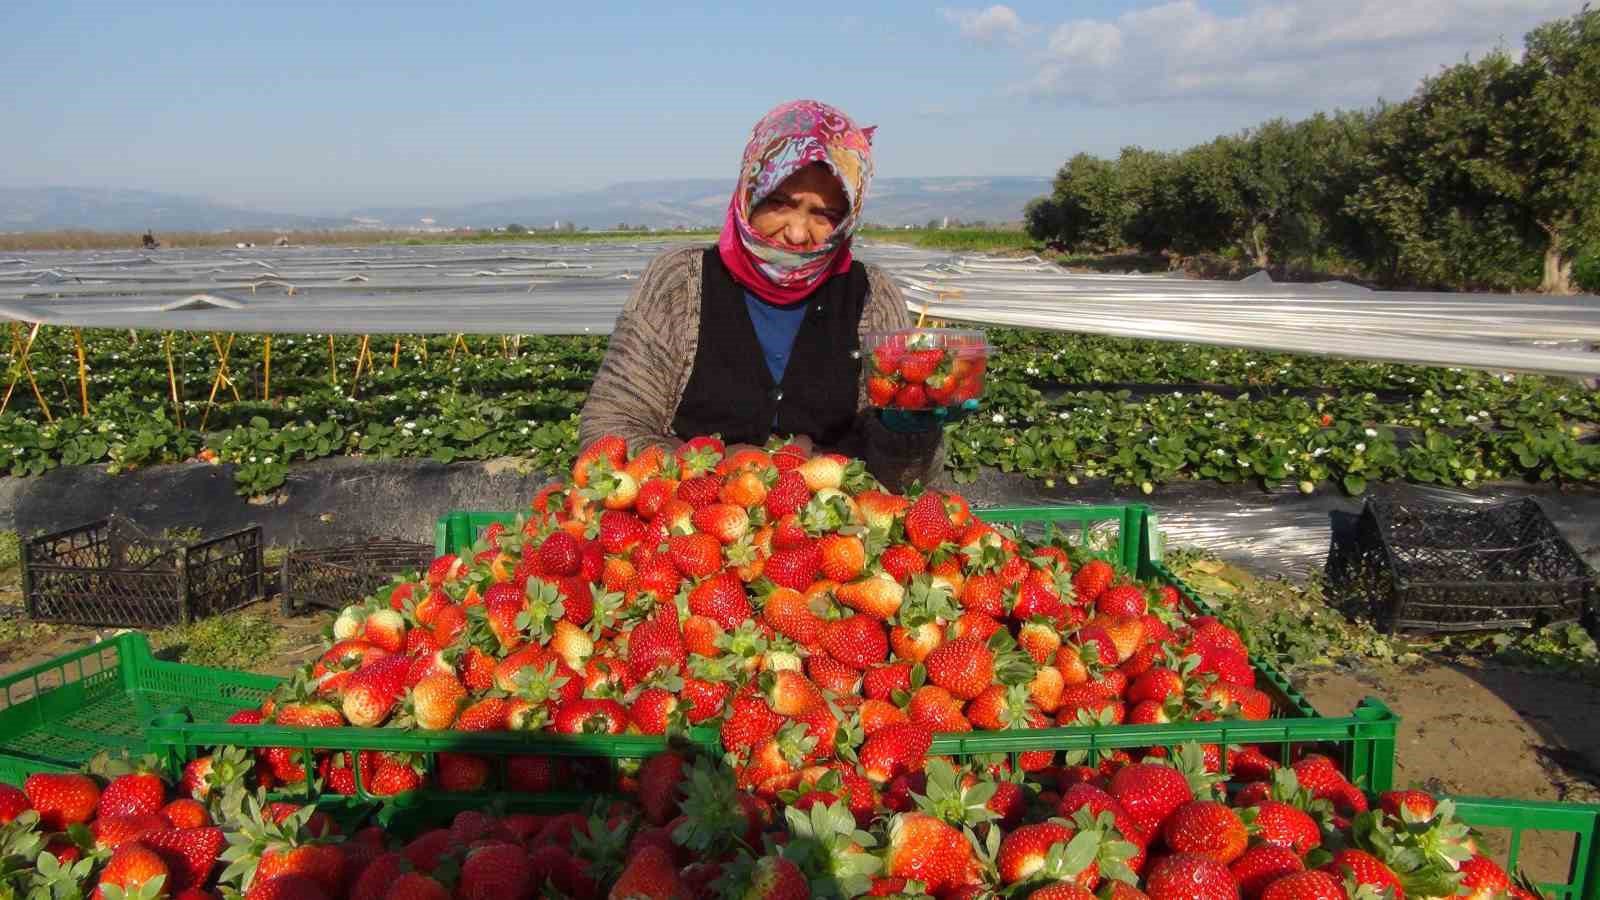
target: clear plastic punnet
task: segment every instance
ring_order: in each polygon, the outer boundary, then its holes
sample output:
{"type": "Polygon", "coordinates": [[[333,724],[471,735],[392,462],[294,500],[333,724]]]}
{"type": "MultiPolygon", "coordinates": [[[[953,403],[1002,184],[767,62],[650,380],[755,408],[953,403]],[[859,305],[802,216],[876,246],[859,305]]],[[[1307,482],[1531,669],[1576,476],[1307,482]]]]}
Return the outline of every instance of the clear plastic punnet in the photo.
{"type": "Polygon", "coordinates": [[[869,403],[880,409],[909,411],[976,410],[983,393],[985,373],[990,349],[982,330],[927,328],[909,328],[890,332],[873,332],[863,336],[861,356],[869,403]]]}

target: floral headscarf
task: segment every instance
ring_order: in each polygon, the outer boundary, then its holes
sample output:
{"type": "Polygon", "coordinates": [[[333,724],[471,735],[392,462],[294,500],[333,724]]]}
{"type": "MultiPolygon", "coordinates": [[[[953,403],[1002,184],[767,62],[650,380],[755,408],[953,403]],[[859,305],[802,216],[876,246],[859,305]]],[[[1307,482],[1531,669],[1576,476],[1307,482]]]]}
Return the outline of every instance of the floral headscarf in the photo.
{"type": "Polygon", "coordinates": [[[719,255],[736,281],[762,299],[785,306],[801,301],[830,276],[848,271],[851,265],[850,238],[858,225],[872,174],[871,143],[874,128],[858,128],[842,111],[817,101],[803,100],[783,104],[766,114],[755,126],[742,158],[741,172],[718,243],[719,255]],[[777,245],[756,233],[749,224],[749,212],[794,172],[814,163],[823,163],[842,183],[851,211],[818,249],[797,252],[777,245]]]}

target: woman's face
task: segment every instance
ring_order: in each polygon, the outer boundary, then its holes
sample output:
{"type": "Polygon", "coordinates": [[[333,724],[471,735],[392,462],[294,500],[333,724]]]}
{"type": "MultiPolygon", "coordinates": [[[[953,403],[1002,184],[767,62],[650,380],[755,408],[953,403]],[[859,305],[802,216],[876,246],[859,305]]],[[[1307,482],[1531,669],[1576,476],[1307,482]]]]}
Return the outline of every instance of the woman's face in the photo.
{"type": "Polygon", "coordinates": [[[849,214],[848,200],[837,178],[823,164],[812,164],[797,171],[782,182],[773,192],[754,207],[749,218],[752,227],[756,233],[772,242],[790,249],[807,251],[817,249],[849,214]]]}

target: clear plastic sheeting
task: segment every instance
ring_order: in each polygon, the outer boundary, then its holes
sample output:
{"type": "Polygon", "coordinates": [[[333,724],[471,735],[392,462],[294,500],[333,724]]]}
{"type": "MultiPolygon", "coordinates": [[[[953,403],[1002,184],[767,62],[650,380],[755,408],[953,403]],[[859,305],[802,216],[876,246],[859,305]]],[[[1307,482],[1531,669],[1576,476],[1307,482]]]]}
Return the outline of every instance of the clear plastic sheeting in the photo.
{"type": "MultiPolygon", "coordinates": [[[[45,252],[0,261],[0,318],[62,326],[204,331],[330,333],[607,334],[645,266],[673,242],[589,242],[564,244],[382,246],[357,248],[299,247],[129,252],[45,252]]],[[[868,241],[857,244],[858,257],[884,266],[904,289],[913,312],[949,320],[1392,361],[1600,377],[1600,355],[1588,351],[1600,341],[1600,302],[1597,298],[1372,291],[1345,283],[1280,284],[1254,277],[1240,282],[1203,281],[1170,276],[1079,274],[1040,259],[961,255],[868,241]]]]}

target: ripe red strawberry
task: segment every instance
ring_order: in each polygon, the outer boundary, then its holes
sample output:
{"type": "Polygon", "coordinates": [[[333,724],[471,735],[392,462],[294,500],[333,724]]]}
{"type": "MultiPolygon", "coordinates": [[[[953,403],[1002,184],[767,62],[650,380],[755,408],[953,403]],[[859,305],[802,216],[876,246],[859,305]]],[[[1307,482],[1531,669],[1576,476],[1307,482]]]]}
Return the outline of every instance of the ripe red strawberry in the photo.
{"type": "Polygon", "coordinates": [[[913,503],[906,515],[905,525],[908,542],[915,548],[925,553],[933,551],[945,542],[954,540],[957,535],[954,527],[951,523],[942,496],[935,491],[927,491],[913,503]]]}
{"type": "Polygon", "coordinates": [[[445,672],[433,672],[422,679],[413,687],[410,698],[410,709],[417,727],[428,730],[442,730],[450,727],[467,698],[466,690],[452,673],[445,672]]]}
{"type": "Polygon", "coordinates": [[[629,635],[627,664],[629,673],[635,682],[643,682],[659,669],[675,671],[681,667],[687,656],[680,629],[674,620],[658,616],[641,622],[635,626],[629,635]]]}
{"type": "MultiPolygon", "coordinates": [[[[1229,866],[1230,872],[1239,884],[1241,894],[1247,898],[1259,897],[1267,886],[1279,880],[1306,871],[1301,856],[1285,846],[1257,845],[1249,848],[1229,866]]],[[[1343,900],[1342,892],[1338,895],[1343,900]]]]}
{"type": "Polygon", "coordinates": [[[749,749],[766,740],[777,733],[787,719],[771,710],[755,682],[751,681],[733,697],[731,710],[721,729],[721,739],[725,750],[737,752],[749,749]]]}
{"type": "Polygon", "coordinates": [[[758,681],[769,706],[778,714],[791,717],[802,716],[825,703],[817,686],[800,673],[792,670],[778,670],[764,673],[758,681]]]}
{"type": "Polygon", "coordinates": [[[1134,585],[1117,585],[1106,590],[1094,600],[1096,612],[1102,615],[1119,616],[1141,616],[1147,611],[1147,601],[1143,590],[1134,585]]]}
{"type": "Polygon", "coordinates": [[[880,622],[866,615],[853,615],[846,618],[829,622],[824,625],[820,640],[822,647],[836,660],[855,669],[863,671],[886,660],[888,652],[888,641],[884,627],[880,622]]]}
{"type": "Polygon", "coordinates": [[[1471,900],[1486,900],[1507,895],[1512,887],[1512,881],[1506,870],[1493,860],[1480,854],[1474,854],[1471,858],[1461,863],[1462,887],[1468,891],[1471,900]]]}
{"type": "Polygon", "coordinates": [[[626,441],[622,437],[614,435],[603,435],[581,450],[575,459],[572,469],[573,482],[580,488],[588,485],[592,471],[602,459],[608,469],[623,469],[626,463],[628,449],[626,441]]]}
{"type": "Polygon", "coordinates": [[[668,540],[670,559],[681,575],[693,578],[706,577],[721,569],[723,564],[722,545],[713,535],[698,532],[685,535],[671,535],[668,540]]]}
{"type": "Polygon", "coordinates": [[[528,607],[528,599],[524,589],[510,583],[497,583],[489,586],[484,592],[483,603],[489,629],[497,640],[502,651],[509,652],[521,646],[527,640],[518,621],[528,607]]]}
{"type": "Polygon", "coordinates": [[[910,691],[912,665],[902,662],[876,666],[866,671],[863,682],[863,695],[871,699],[888,700],[895,691],[910,691]]]}
{"type": "Polygon", "coordinates": [[[655,518],[668,501],[674,499],[677,486],[677,481],[671,479],[658,477],[642,482],[635,500],[634,509],[638,516],[647,521],[655,518]]]}
{"type": "Polygon", "coordinates": [[[456,581],[467,573],[467,564],[454,554],[446,554],[434,559],[430,565],[427,579],[430,587],[437,588],[444,584],[456,581]]]}
{"type": "Polygon", "coordinates": [[[885,875],[920,881],[929,892],[940,893],[958,885],[966,879],[971,861],[971,846],[962,833],[938,818],[922,813],[901,813],[890,821],[883,871],[885,875]]]}
{"type": "Polygon", "coordinates": [[[713,717],[721,714],[728,700],[732,696],[734,676],[732,668],[725,663],[713,659],[690,657],[688,672],[683,679],[683,688],[679,695],[686,705],[686,716],[691,724],[699,724],[713,717]]]}
{"type": "Polygon", "coordinates": [[[1047,858],[1052,848],[1070,841],[1075,834],[1074,829],[1065,824],[1053,822],[1044,822],[1022,826],[1006,834],[1000,845],[996,860],[997,871],[1004,884],[1016,884],[1029,879],[1044,869],[1047,858]]]}
{"type": "MultiPolygon", "coordinates": [[[[1380,807],[1389,815],[1398,818],[1402,817],[1402,809],[1409,810],[1413,817],[1425,821],[1433,816],[1436,808],[1436,802],[1432,796],[1426,792],[1418,790],[1395,790],[1382,793],[1379,798],[1380,807]]],[[[106,802],[102,797],[102,808],[106,802]]]]}
{"type": "Polygon", "coordinates": [[[157,813],[135,813],[126,815],[98,816],[90,825],[90,832],[96,846],[113,849],[125,842],[137,839],[150,832],[164,830],[167,826],[166,820],[157,813]]]}
{"type": "Polygon", "coordinates": [[[776,631],[804,647],[810,647],[819,641],[825,622],[810,609],[808,599],[796,589],[784,587],[775,587],[762,599],[762,620],[776,631]]]}
{"type": "Polygon", "coordinates": [[[777,521],[789,515],[800,512],[810,500],[812,493],[801,473],[797,471],[783,471],[768,492],[764,502],[769,521],[777,521]]]}
{"type": "Polygon", "coordinates": [[[629,720],[642,734],[664,735],[672,725],[674,713],[678,706],[678,696],[662,687],[649,687],[640,692],[629,707],[629,720]]]}
{"type": "Polygon", "coordinates": [[[33,810],[38,811],[41,828],[47,831],[61,831],[74,824],[86,823],[94,816],[100,797],[100,789],[96,782],[87,775],[60,773],[40,773],[29,776],[24,782],[23,789],[33,810]]]}
{"type": "Polygon", "coordinates": [[[175,893],[204,886],[226,847],[227,841],[221,827],[199,827],[156,831],[140,837],[140,842],[160,855],[171,874],[166,886],[175,893]]]}
{"type": "Polygon", "coordinates": [[[885,575],[876,575],[841,584],[834,592],[838,601],[859,612],[876,619],[885,621],[894,616],[900,609],[905,597],[905,590],[899,582],[885,575]]]}
{"type": "Polygon", "coordinates": [[[1173,811],[1194,799],[1192,790],[1185,775],[1174,767],[1155,763],[1140,763],[1120,769],[1112,778],[1109,793],[1125,809],[1132,820],[1142,831],[1156,832],[1173,811]]]}
{"type": "Polygon", "coordinates": [[[962,609],[997,618],[1005,616],[1005,586],[999,575],[987,573],[976,573],[969,576],[964,582],[959,596],[962,609]]]}
{"type": "Polygon", "coordinates": [[[1311,792],[1314,798],[1328,800],[1343,812],[1353,815],[1367,810],[1367,802],[1364,794],[1347,780],[1330,758],[1319,754],[1309,754],[1291,765],[1300,786],[1311,792]]]}
{"type": "Polygon", "coordinates": [[[626,867],[617,878],[609,896],[614,898],[656,898],[663,900],[687,896],[687,892],[678,874],[678,868],[669,854],[658,846],[647,846],[637,853],[630,856],[626,867]]]}
{"type": "Polygon", "coordinates": [[[779,586],[804,591],[817,581],[822,565],[822,554],[815,541],[807,541],[803,545],[775,551],[768,559],[763,570],[764,576],[779,586]]]}
{"type": "Polygon", "coordinates": [[[374,661],[356,672],[346,686],[342,703],[342,711],[350,724],[359,727],[375,727],[382,724],[394,709],[404,689],[404,683],[410,662],[405,656],[395,655],[374,661]]]}
{"type": "Polygon", "coordinates": [[[0,825],[7,824],[14,820],[17,816],[31,808],[27,795],[20,788],[0,782],[0,825]]]}
{"type": "Polygon", "coordinates": [[[363,626],[361,639],[380,647],[390,653],[397,653],[405,648],[406,622],[401,613],[391,609],[379,609],[368,615],[363,626]]]}
{"type": "Polygon", "coordinates": [[[936,347],[926,349],[907,349],[899,360],[898,372],[903,380],[914,384],[921,384],[931,377],[945,359],[945,351],[936,347]]]}
{"type": "Polygon", "coordinates": [[[1150,867],[1146,880],[1146,892],[1152,900],[1237,900],[1239,893],[1233,877],[1226,866],[1208,857],[1195,854],[1178,853],[1160,858],[1150,867]]]}
{"type": "Polygon", "coordinates": [[[523,848],[507,843],[492,843],[469,851],[462,864],[454,897],[458,900],[507,900],[527,895],[533,871],[523,848]]]}
{"type": "Polygon", "coordinates": [[[1303,856],[1321,844],[1321,830],[1317,823],[1309,814],[1290,804],[1266,798],[1243,812],[1254,836],[1263,844],[1288,848],[1303,856]]]}
{"type": "Polygon", "coordinates": [[[827,534],[819,540],[819,549],[821,556],[821,570],[826,577],[837,582],[848,582],[860,575],[866,565],[866,553],[864,545],[860,538],[853,535],[839,534],[827,534]]]}
{"type": "Polygon", "coordinates": [[[1320,869],[1338,879],[1350,878],[1358,885],[1368,885],[1380,889],[1390,889],[1396,897],[1404,897],[1403,888],[1396,874],[1378,858],[1364,851],[1355,849],[1346,849],[1335,853],[1332,860],[1320,869]]]}
{"type": "Polygon", "coordinates": [[[808,657],[805,662],[806,673],[817,686],[835,695],[848,695],[857,693],[856,689],[862,678],[862,673],[840,662],[825,654],[817,654],[808,657]]]}
{"type": "Polygon", "coordinates": [[[679,482],[675,494],[675,498],[686,503],[695,510],[717,503],[720,496],[721,480],[711,474],[685,478],[679,482]]]}
{"type": "Polygon", "coordinates": [[[452,895],[449,890],[431,876],[413,871],[398,873],[386,886],[386,890],[381,900],[450,900],[452,895]]]}
{"type": "Polygon", "coordinates": [[[647,821],[653,825],[665,825],[679,815],[681,787],[686,778],[686,762],[683,756],[675,751],[668,750],[648,758],[641,767],[639,773],[639,799],[647,821]]]}
{"type": "Polygon", "coordinates": [[[906,713],[886,700],[878,699],[868,699],[861,704],[857,711],[863,737],[870,737],[879,730],[889,725],[909,722],[906,713]]]}
{"type": "Polygon", "coordinates": [[[1317,870],[1289,874],[1267,885],[1257,896],[1262,900],[1345,900],[1349,896],[1340,880],[1324,871],[1317,870]]]}
{"type": "Polygon", "coordinates": [[[315,878],[298,874],[286,874],[265,878],[258,878],[252,881],[249,889],[244,895],[243,900],[330,900],[330,895],[326,887],[315,878]]]}
{"type": "MultiPolygon", "coordinates": [[[[162,809],[161,814],[171,827],[179,829],[204,827],[212,823],[209,812],[205,805],[191,798],[181,797],[170,802],[162,809]]],[[[3,811],[0,811],[0,821],[4,818],[3,811]]]]}
{"type": "Polygon", "coordinates": [[[562,577],[577,574],[580,568],[582,550],[576,538],[567,532],[558,530],[547,536],[539,545],[537,558],[542,572],[548,575],[562,577]]]}
{"type": "Polygon", "coordinates": [[[167,865],[155,851],[136,841],[130,841],[119,846],[113,853],[100,874],[98,885],[103,894],[103,888],[116,887],[135,896],[141,896],[134,890],[156,879],[171,880],[167,865]]]}
{"type": "Polygon", "coordinates": [[[1248,843],[1247,828],[1231,808],[1214,801],[1202,800],[1187,803],[1179,807],[1165,820],[1162,833],[1168,848],[1175,852],[1197,854],[1209,857],[1224,865],[1232,863],[1243,854],[1248,843]]]}
{"type": "Polygon", "coordinates": [[[749,517],[743,507],[725,503],[713,502],[696,509],[692,517],[692,523],[697,530],[711,535],[724,545],[736,543],[749,532],[750,524],[749,517]]]}
{"type": "Polygon", "coordinates": [[[459,715],[454,726],[456,730],[474,732],[501,731],[507,728],[510,703],[504,698],[491,697],[479,700],[468,705],[459,715]]]}
{"type": "Polygon", "coordinates": [[[718,495],[721,502],[740,507],[746,510],[752,510],[763,506],[768,492],[768,487],[762,476],[754,470],[746,469],[732,475],[723,484],[718,495]]]}
{"type": "Polygon", "coordinates": [[[731,631],[737,628],[740,623],[751,617],[752,612],[743,583],[731,572],[725,570],[703,580],[692,589],[688,598],[688,607],[691,613],[707,617],[723,628],[731,631]]]}
{"type": "Polygon", "coordinates": [[[964,732],[972,730],[972,726],[965,716],[962,702],[943,688],[935,685],[925,685],[914,693],[907,707],[907,713],[911,721],[920,724],[936,732],[964,732]]]}
{"type": "Polygon", "coordinates": [[[895,397],[897,386],[895,381],[882,375],[871,375],[867,381],[867,390],[869,402],[874,406],[883,407],[889,406],[895,397]]]}
{"type": "Polygon", "coordinates": [[[994,682],[995,672],[995,656],[983,640],[973,636],[955,638],[943,644],[930,653],[924,662],[930,682],[945,689],[958,699],[971,700],[994,682]]]}
{"type": "Polygon", "coordinates": [[[100,796],[98,813],[101,817],[158,813],[166,801],[166,786],[160,776],[142,767],[133,772],[115,777],[109,782],[100,796]]]}
{"type": "MultiPolygon", "coordinates": [[[[291,876],[302,876],[317,884],[326,896],[335,896],[342,893],[344,874],[343,853],[337,845],[324,843],[305,843],[297,846],[266,850],[261,855],[251,887],[252,893],[259,882],[291,876]]],[[[290,893],[276,896],[298,897],[303,895],[290,893]]]]}
{"type": "Polygon", "coordinates": [[[1073,575],[1072,580],[1075,595],[1079,603],[1094,604],[1100,595],[1109,588],[1116,570],[1107,562],[1099,559],[1091,559],[1083,564],[1073,575]]]}
{"type": "Polygon", "coordinates": [[[619,734],[626,730],[629,720],[627,709],[615,700],[605,699],[581,699],[562,704],[555,718],[555,731],[564,734],[619,734]]]}

